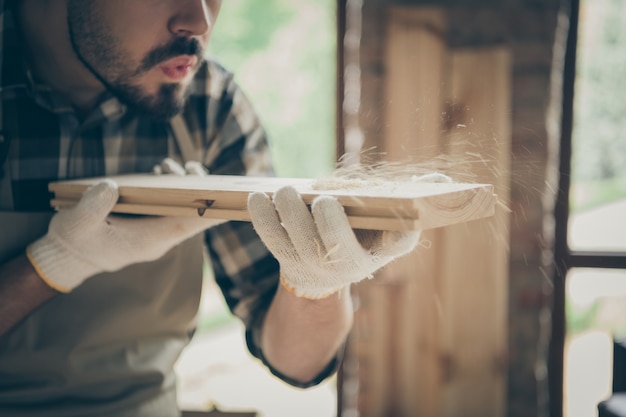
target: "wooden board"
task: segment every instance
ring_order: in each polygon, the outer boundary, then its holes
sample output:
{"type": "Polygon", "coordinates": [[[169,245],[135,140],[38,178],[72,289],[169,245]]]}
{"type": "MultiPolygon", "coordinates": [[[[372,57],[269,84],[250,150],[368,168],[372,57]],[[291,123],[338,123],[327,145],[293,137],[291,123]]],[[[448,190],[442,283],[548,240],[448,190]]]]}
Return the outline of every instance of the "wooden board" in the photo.
{"type": "MultiPolygon", "coordinates": [[[[495,215],[485,219],[427,231],[422,234],[422,240],[431,244],[402,257],[377,273],[375,279],[351,288],[359,302],[354,327],[344,363],[345,374],[353,378],[344,384],[359,389],[342,390],[343,396],[352,395],[362,417],[395,416],[492,417],[506,415],[506,340],[509,221],[507,211],[500,208],[495,215]]],[[[510,182],[510,59],[505,47],[488,48],[457,51],[446,46],[446,10],[442,8],[385,5],[387,35],[383,47],[385,61],[370,60],[368,68],[384,68],[384,118],[369,109],[366,119],[383,121],[369,126],[368,137],[380,129],[385,136],[365,146],[385,149],[385,159],[393,163],[415,155],[433,160],[442,154],[462,164],[455,170],[448,171],[454,176],[463,175],[475,181],[492,183],[501,203],[508,206],[510,182]],[[481,155],[485,160],[473,164],[474,155],[481,155]]],[[[364,83],[364,96],[373,95],[374,83],[364,83]]]]}
{"type": "MultiPolygon", "coordinates": [[[[439,277],[442,302],[442,355],[446,358],[447,370],[444,388],[442,417],[497,417],[506,415],[507,341],[509,254],[508,255],[510,217],[508,211],[500,207],[494,216],[470,224],[456,225],[441,230],[442,239],[438,245],[445,258],[454,262],[442,262],[439,277]]],[[[447,154],[455,157],[480,154],[483,161],[472,166],[472,173],[477,181],[490,181],[494,186],[500,203],[505,207],[509,205],[511,142],[511,57],[507,46],[494,46],[489,48],[457,50],[451,53],[449,90],[446,101],[458,109],[453,116],[451,127],[446,136],[447,154]]]]}
{"type": "MultiPolygon", "coordinates": [[[[375,310],[368,311],[367,316],[377,316],[376,325],[387,333],[382,337],[371,337],[370,345],[384,344],[385,356],[371,358],[370,362],[378,362],[379,372],[363,376],[365,385],[385,402],[376,411],[360,410],[362,417],[393,416],[439,416],[441,408],[441,356],[438,348],[441,325],[438,294],[439,278],[435,272],[439,257],[440,228],[422,232],[422,241],[430,244],[430,249],[421,248],[395,261],[379,272],[378,279],[374,281],[380,287],[381,280],[390,284],[375,290],[374,300],[383,301],[375,310]]],[[[444,112],[442,93],[447,81],[447,48],[445,36],[448,24],[446,13],[441,7],[419,7],[393,4],[389,6],[387,14],[387,34],[385,43],[384,82],[384,117],[382,146],[389,161],[398,162],[411,158],[423,161],[434,160],[441,156],[442,116],[444,112]]]]}
{"type": "MultiPolygon", "coordinates": [[[[248,195],[253,192],[263,192],[271,195],[283,186],[292,185],[300,194],[309,206],[318,195],[334,195],[344,207],[353,228],[389,230],[425,230],[492,216],[494,212],[496,199],[491,184],[431,183],[399,181],[317,180],[312,179],[227,176],[211,175],[206,177],[141,174],[109,177],[119,185],[120,198],[113,212],[152,215],[199,216],[229,220],[250,221],[246,206],[248,195]]],[[[102,177],[50,183],[49,190],[55,194],[51,206],[58,208],[74,204],[88,187],[102,180],[102,177]]]]}

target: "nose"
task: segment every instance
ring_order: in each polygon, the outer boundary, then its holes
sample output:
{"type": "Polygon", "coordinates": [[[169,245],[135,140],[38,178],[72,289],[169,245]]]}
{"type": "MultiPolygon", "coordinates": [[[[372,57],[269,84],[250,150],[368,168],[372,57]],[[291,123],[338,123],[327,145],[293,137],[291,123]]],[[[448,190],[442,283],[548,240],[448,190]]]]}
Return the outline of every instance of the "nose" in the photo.
{"type": "Polygon", "coordinates": [[[172,33],[178,36],[192,37],[205,35],[209,33],[215,20],[212,10],[207,5],[206,0],[180,0],[178,3],[179,7],[176,14],[170,19],[169,28],[172,33]]]}

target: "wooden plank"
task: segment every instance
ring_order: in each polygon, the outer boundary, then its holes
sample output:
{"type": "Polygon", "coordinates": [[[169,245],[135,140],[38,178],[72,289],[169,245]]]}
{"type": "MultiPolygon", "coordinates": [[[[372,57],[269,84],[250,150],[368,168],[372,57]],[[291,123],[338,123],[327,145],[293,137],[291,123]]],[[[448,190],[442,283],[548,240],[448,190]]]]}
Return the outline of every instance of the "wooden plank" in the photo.
{"type": "MultiPolygon", "coordinates": [[[[401,161],[407,158],[413,158],[419,161],[428,161],[441,155],[440,139],[443,104],[442,87],[445,83],[447,46],[444,38],[447,25],[445,11],[438,7],[395,6],[390,8],[386,59],[386,103],[384,148],[390,161],[401,161]]],[[[411,417],[439,416],[441,388],[440,382],[439,337],[440,324],[437,306],[438,284],[435,268],[439,254],[438,244],[439,236],[438,230],[426,230],[422,235],[422,241],[430,243],[430,249],[423,247],[402,258],[383,271],[385,279],[392,282],[390,291],[396,294],[390,317],[394,324],[394,333],[389,340],[392,358],[388,358],[391,370],[388,415],[411,417]]]]}
{"type": "MultiPolygon", "coordinates": [[[[363,417],[391,416],[402,417],[438,416],[441,408],[441,369],[439,355],[439,338],[440,318],[437,302],[437,278],[434,268],[438,259],[438,229],[422,232],[422,241],[430,243],[431,249],[422,247],[383,269],[368,286],[372,302],[368,307],[367,316],[377,318],[370,323],[370,332],[380,337],[371,337],[369,343],[371,352],[367,366],[362,367],[362,386],[368,386],[370,390],[363,390],[359,395],[372,398],[371,407],[358,410],[363,417]]],[[[441,154],[440,140],[443,105],[442,87],[446,73],[445,64],[447,47],[445,43],[446,19],[444,10],[437,7],[422,7],[389,5],[386,23],[387,35],[384,46],[384,110],[382,142],[376,145],[384,152],[385,160],[395,163],[405,161],[430,161],[441,154]]],[[[359,286],[359,294],[367,289],[359,286]]]]}
{"type": "MultiPolygon", "coordinates": [[[[113,213],[144,215],[193,217],[197,216],[209,219],[220,219],[236,221],[251,221],[248,211],[243,209],[198,208],[177,206],[117,203],[113,209],[113,213]]],[[[380,230],[421,230],[421,225],[420,221],[415,219],[376,217],[372,216],[354,216],[348,215],[350,225],[355,229],[380,230]]],[[[76,200],[67,200],[53,199],[50,204],[56,208],[70,207],[76,204],[76,200]]]]}
{"type": "MultiPolygon", "coordinates": [[[[509,215],[506,209],[499,209],[495,216],[475,222],[452,226],[441,230],[442,239],[439,243],[446,261],[441,263],[440,283],[442,287],[443,324],[442,345],[447,368],[443,401],[443,416],[496,417],[505,415],[506,381],[507,328],[509,215]]],[[[455,51],[451,57],[451,73],[449,101],[456,110],[447,139],[447,154],[459,158],[475,155],[477,159],[472,164],[471,175],[478,181],[488,181],[494,184],[499,201],[505,206],[509,204],[511,127],[510,90],[511,66],[509,53],[504,46],[479,50],[455,51]]]]}
{"type": "MultiPolygon", "coordinates": [[[[271,195],[284,185],[293,185],[307,204],[311,204],[315,198],[321,195],[334,195],[343,205],[353,227],[357,228],[387,230],[425,230],[473,220],[493,215],[495,208],[495,197],[489,184],[430,183],[406,181],[389,181],[321,180],[294,178],[249,177],[233,176],[182,177],[172,175],[158,176],[145,174],[108,177],[118,183],[120,198],[113,212],[153,215],[203,216],[228,220],[250,221],[246,206],[248,195],[253,192],[264,192],[271,195]]],[[[50,183],[49,189],[56,195],[51,204],[56,207],[66,206],[78,200],[86,189],[104,178],[90,178],[50,183]]]]}
{"type": "Polygon", "coordinates": [[[400,161],[417,156],[426,161],[431,157],[438,156],[441,150],[439,143],[443,105],[442,98],[442,90],[445,73],[444,69],[447,50],[445,43],[445,34],[447,23],[444,9],[437,7],[391,6],[388,15],[388,33],[385,45],[385,118],[383,143],[381,147],[388,161],[400,161]]]}

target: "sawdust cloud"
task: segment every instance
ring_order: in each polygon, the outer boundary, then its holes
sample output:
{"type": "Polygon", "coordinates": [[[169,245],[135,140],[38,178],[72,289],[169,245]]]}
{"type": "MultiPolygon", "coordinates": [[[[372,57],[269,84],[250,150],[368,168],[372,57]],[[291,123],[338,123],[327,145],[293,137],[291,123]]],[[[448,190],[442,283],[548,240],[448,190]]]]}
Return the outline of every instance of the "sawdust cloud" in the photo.
{"type": "MultiPolygon", "coordinates": [[[[433,149],[422,149],[422,152],[408,151],[402,160],[387,161],[387,154],[377,151],[373,148],[360,152],[357,163],[344,164],[344,159],[355,161],[354,155],[341,157],[336,168],[330,175],[316,180],[315,188],[325,190],[360,188],[379,186],[392,182],[446,182],[495,185],[496,203],[496,210],[511,213],[509,204],[510,183],[503,184],[501,177],[507,173],[511,177],[510,167],[499,167],[499,155],[489,152],[494,146],[474,140],[469,146],[467,142],[455,144],[464,151],[434,154],[433,149]],[[420,154],[432,156],[411,156],[420,154]]],[[[509,249],[508,232],[509,227],[501,223],[506,217],[495,216],[494,221],[485,223],[485,233],[491,237],[491,243],[509,249]]],[[[520,178],[521,181],[528,181],[530,175],[537,172],[530,168],[524,178],[520,178]]],[[[430,246],[427,240],[421,243],[430,246]]]]}
{"type": "MultiPolygon", "coordinates": [[[[329,190],[334,189],[350,188],[381,185],[391,182],[441,182],[474,183],[481,182],[475,166],[493,166],[492,161],[475,152],[467,152],[462,155],[454,156],[443,154],[430,158],[408,156],[402,160],[391,161],[386,159],[386,154],[369,148],[359,154],[358,163],[345,163],[346,160],[354,161],[354,156],[344,155],[339,161],[335,170],[326,177],[318,178],[316,182],[316,188],[329,190]]],[[[492,175],[499,175],[495,171],[492,175]]]]}
{"type": "Polygon", "coordinates": [[[361,151],[356,158],[352,155],[342,155],[334,171],[325,177],[317,178],[317,189],[337,189],[380,185],[389,182],[409,182],[421,177],[423,182],[428,182],[429,176],[434,183],[442,179],[436,174],[445,175],[454,183],[485,184],[494,184],[499,208],[511,213],[508,201],[512,198],[521,200],[532,199],[534,195],[546,193],[545,170],[544,164],[533,157],[532,150],[521,148],[512,149],[504,158],[498,152],[497,137],[472,137],[472,139],[457,139],[447,143],[442,152],[442,147],[422,147],[411,149],[407,148],[402,159],[391,160],[386,153],[373,148],[361,151]],[[501,164],[502,159],[508,160],[510,165],[501,164]],[[502,176],[509,176],[508,181],[502,181],[502,176]],[[515,189],[516,196],[509,195],[515,189]]]}

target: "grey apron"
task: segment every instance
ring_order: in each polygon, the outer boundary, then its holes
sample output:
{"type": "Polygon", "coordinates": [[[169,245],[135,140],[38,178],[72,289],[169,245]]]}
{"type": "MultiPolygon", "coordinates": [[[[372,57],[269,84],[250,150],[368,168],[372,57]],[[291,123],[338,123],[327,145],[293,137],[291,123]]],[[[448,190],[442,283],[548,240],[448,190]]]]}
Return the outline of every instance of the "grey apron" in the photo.
{"type": "MultiPolygon", "coordinates": [[[[35,311],[0,340],[0,416],[123,416],[177,416],[173,365],[192,334],[200,297],[203,260],[201,236],[197,236],[171,251],[159,261],[134,265],[115,273],[102,274],[89,279],[71,293],[58,295],[35,311]]],[[[5,213],[0,213],[0,263],[23,251],[26,244],[45,233],[51,213],[5,213]]]]}
{"type": "MultiPolygon", "coordinates": [[[[158,261],[133,265],[114,273],[101,274],[89,279],[71,293],[58,295],[34,311],[0,340],[0,416],[90,417],[178,417],[173,366],[193,332],[201,294],[203,267],[203,242],[201,233],[173,249],[158,261]]],[[[0,210],[0,264],[22,253],[30,242],[45,234],[52,213],[18,213],[0,210]]],[[[10,190],[0,184],[0,202],[10,206],[10,190]]]]}

